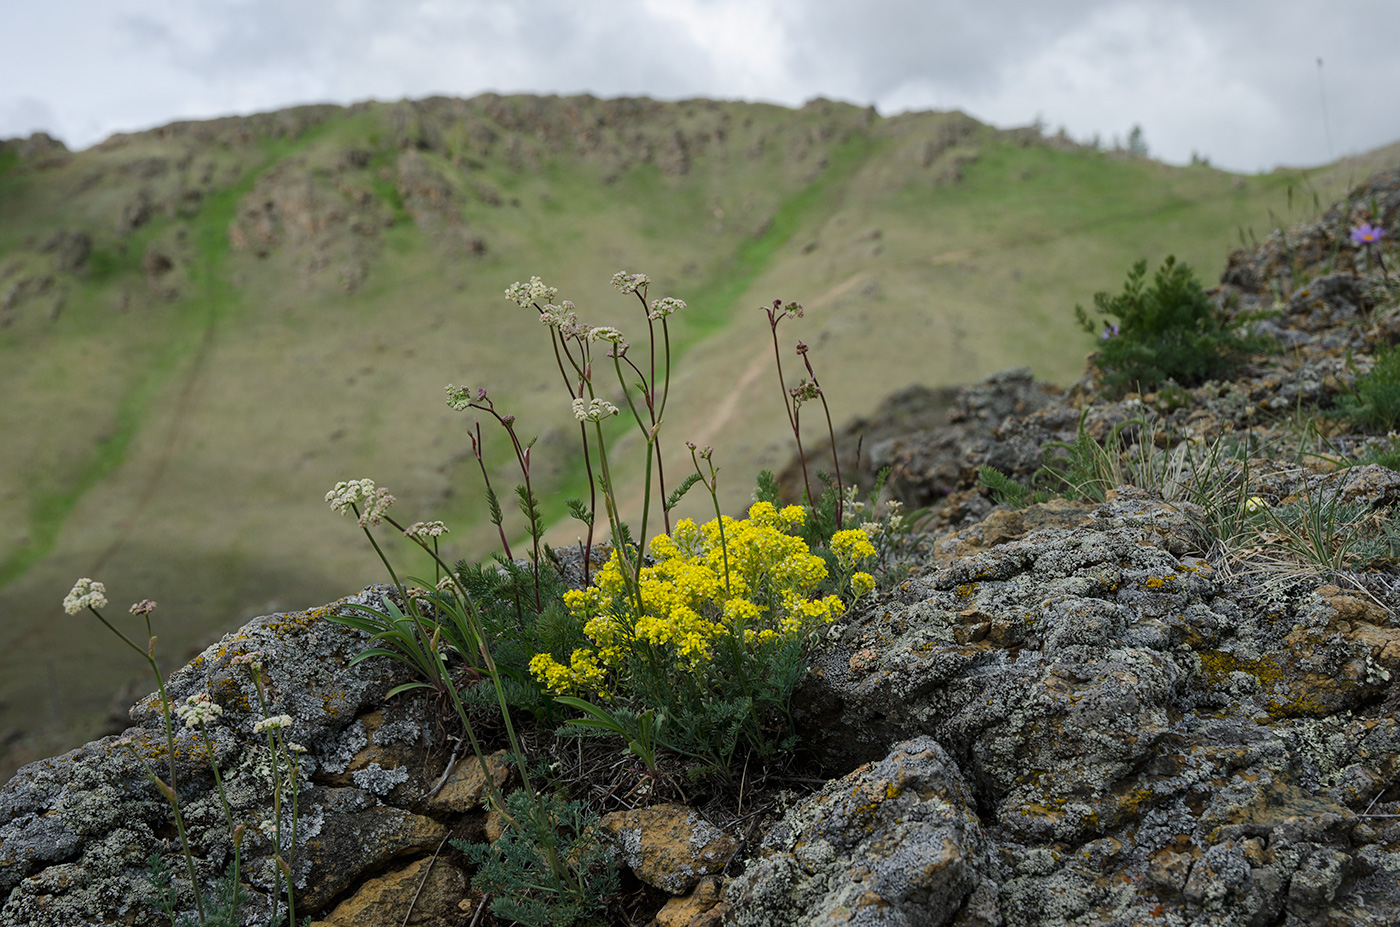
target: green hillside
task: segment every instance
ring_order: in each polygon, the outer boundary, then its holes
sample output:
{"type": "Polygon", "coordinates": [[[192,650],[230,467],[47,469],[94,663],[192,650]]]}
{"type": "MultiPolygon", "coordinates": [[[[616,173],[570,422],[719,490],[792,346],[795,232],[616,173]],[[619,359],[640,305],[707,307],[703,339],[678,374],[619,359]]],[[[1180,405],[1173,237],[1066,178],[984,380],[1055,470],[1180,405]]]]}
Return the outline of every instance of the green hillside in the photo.
{"type": "MultiPolygon", "coordinates": [[[[89,736],[118,688],[141,673],[104,638],[63,615],[58,602],[78,575],[105,581],[115,611],[146,596],[157,600],[160,652],[173,664],[200,642],[259,613],[326,602],[381,578],[380,567],[352,523],[330,512],[321,498],[337,480],[369,476],[394,491],[404,521],[440,518],[452,525],[453,556],[479,557],[491,548],[466,417],[443,404],[445,383],[484,386],[538,443],[534,459],[558,519],[563,491],[580,492],[573,424],[543,328],[501,295],[508,284],[540,274],[593,323],[617,324],[641,340],[638,307],[608,287],[616,269],[648,272],[655,296],[674,295],[689,302],[674,331],[680,357],[664,434],[675,451],[687,440],[714,445],[729,508],[747,500],[755,471],[790,456],[760,304],[795,298],[811,310],[783,339],[807,341],[837,416],[856,416],[908,383],[959,384],[1017,364],[1059,383],[1077,378],[1090,342],[1073,323],[1073,305],[1119,283],[1132,261],[1174,253],[1212,280],[1241,236],[1308,217],[1372,169],[1400,161],[1395,149],[1321,169],[1243,176],[1089,150],[1029,131],[997,132],[957,112],[880,117],[870,110],[818,100],[798,110],[753,104],[492,96],[300,109],[123,134],[77,154],[37,139],[0,143],[0,531],[0,736],[12,763],[59,750],[89,736]]],[[[486,431],[496,465],[505,464],[502,436],[486,431]]],[[[670,473],[684,473],[688,459],[667,456],[670,473]]],[[[570,522],[553,535],[563,543],[577,535],[570,522]]]]}

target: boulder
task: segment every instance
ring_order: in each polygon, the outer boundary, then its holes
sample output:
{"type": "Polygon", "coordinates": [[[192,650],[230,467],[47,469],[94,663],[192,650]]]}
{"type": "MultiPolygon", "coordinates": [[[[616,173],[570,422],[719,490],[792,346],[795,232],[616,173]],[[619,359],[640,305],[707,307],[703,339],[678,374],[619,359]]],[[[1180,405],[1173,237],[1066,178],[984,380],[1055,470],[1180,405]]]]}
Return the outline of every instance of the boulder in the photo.
{"type": "Polygon", "coordinates": [[[757,859],[728,887],[729,922],[739,927],[786,927],[847,924],[934,927],[950,923],[992,869],[972,793],[952,757],[933,738],[922,736],[896,745],[885,758],[829,782],[821,791],[798,804],[763,838],[757,859]]]}
{"type": "Polygon", "coordinates": [[[723,871],[736,849],[735,840],[683,805],[667,803],[641,809],[613,812],[602,817],[600,826],[620,852],[623,860],[641,880],[674,895],[683,895],[695,888],[702,878],[723,871]]]}

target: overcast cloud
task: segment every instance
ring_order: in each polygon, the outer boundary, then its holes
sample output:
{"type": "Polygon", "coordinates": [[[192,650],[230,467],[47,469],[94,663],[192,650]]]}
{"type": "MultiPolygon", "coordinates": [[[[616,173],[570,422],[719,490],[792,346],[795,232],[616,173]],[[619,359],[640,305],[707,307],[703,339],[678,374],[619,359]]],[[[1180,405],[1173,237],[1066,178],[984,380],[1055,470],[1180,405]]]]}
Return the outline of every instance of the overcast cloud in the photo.
{"type": "Polygon", "coordinates": [[[1318,163],[1399,140],[1400,4],[1392,0],[1069,0],[965,0],[955,3],[926,0],[71,0],[0,0],[0,138],[46,130],[74,148],[88,147],[111,134],[186,119],[270,110],[300,103],[509,92],[743,99],[797,105],[817,95],[876,106],[883,115],[910,109],[959,109],[999,126],[1027,125],[1037,118],[1083,141],[1098,135],[1106,145],[1140,123],[1153,155],[1180,164],[1199,152],[1220,166],[1247,171],[1318,163]]]}

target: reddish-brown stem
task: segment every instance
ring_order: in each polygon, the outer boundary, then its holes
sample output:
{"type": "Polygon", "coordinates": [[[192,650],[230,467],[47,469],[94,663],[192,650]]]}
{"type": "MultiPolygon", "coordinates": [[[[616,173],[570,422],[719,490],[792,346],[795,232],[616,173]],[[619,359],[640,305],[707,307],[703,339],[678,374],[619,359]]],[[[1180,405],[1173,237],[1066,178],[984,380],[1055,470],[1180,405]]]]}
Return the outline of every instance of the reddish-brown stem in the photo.
{"type": "Polygon", "coordinates": [[[804,487],[808,505],[815,506],[815,500],[812,496],[804,449],[802,445],[798,420],[793,403],[791,402],[782,369],[780,353],[776,333],[777,325],[787,314],[785,310],[779,311],[776,317],[772,308],[764,307],[769,319],[777,370],[780,382],[780,389],[789,421],[799,453],[799,460],[803,473],[804,487]]]}
{"type": "Polygon", "coordinates": [[[838,451],[828,404],[826,400],[804,346],[798,350],[802,357],[811,382],[816,388],[824,410],[835,471],[837,493],[836,510],[836,530],[841,530],[843,522],[844,488],[841,474],[838,451]]]}
{"type": "MultiPolygon", "coordinates": [[[[487,490],[491,493],[491,487],[488,473],[485,467],[481,447],[481,440],[479,420],[474,423],[475,433],[468,432],[471,441],[474,455],[479,464],[487,490]]],[[[497,524],[498,532],[507,559],[514,560],[512,552],[502,524],[497,524]]]]}
{"type": "MultiPolygon", "coordinates": [[[[491,399],[485,398],[468,403],[469,407],[488,413],[496,419],[506,431],[509,437],[523,476],[527,506],[531,509],[526,513],[531,522],[529,529],[532,541],[533,552],[532,567],[537,611],[542,609],[542,593],[539,573],[540,551],[540,534],[533,519],[534,499],[530,477],[529,452],[521,443],[513,428],[514,416],[504,416],[497,412],[491,399]]],[[[478,460],[485,474],[484,463],[478,455],[478,460]]]]}

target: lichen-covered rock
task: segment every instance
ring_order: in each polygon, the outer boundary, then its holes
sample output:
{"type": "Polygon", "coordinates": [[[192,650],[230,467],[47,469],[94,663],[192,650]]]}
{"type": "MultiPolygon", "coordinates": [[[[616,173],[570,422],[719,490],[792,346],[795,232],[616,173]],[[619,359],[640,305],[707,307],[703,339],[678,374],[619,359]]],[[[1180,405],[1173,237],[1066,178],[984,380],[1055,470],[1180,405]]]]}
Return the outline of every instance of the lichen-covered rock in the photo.
{"type": "MultiPolygon", "coordinates": [[[[434,769],[432,758],[438,744],[423,716],[424,705],[421,699],[396,698],[379,708],[361,715],[341,734],[344,746],[361,745],[343,766],[337,761],[322,764],[321,783],[334,786],[355,786],[397,804],[412,805],[433,787],[430,774],[434,769]]],[[[345,755],[336,750],[338,758],[345,755]]]]}
{"type": "Polygon", "coordinates": [[[719,881],[716,877],[707,877],[702,879],[688,895],[669,899],[657,913],[653,922],[654,927],[691,927],[698,919],[714,913],[722,916],[725,908],[721,900],[722,893],[719,881]],[[716,911],[717,906],[723,910],[716,911]]]}
{"type": "MultiPolygon", "coordinates": [[[[292,861],[297,887],[313,901],[326,902],[359,875],[353,854],[383,861],[401,852],[433,843],[442,834],[408,812],[384,807],[375,794],[393,790],[371,775],[363,788],[326,789],[308,785],[323,767],[343,773],[367,740],[357,717],[383,705],[387,690],[404,679],[394,663],[380,659],[350,665],[368,637],[324,618],[355,603],[377,605],[389,588],[376,585],[322,609],[259,618],[221,640],[171,676],[166,685],[173,702],[204,691],[224,710],[210,727],[211,742],[176,722],[175,782],[205,893],[233,859],[230,834],[210,764],[211,752],[236,821],[254,827],[272,816],[271,758],[265,737],[251,727],[265,715],[247,668],[232,662],[238,655],[259,652],[267,682],[268,715],[291,715],[290,739],[305,745],[296,854],[292,861]],[[338,834],[344,837],[334,854],[318,851],[338,834]]],[[[183,908],[193,905],[167,803],[149,778],[148,768],[169,779],[168,754],[158,698],[151,695],[131,710],[136,725],[120,737],[108,737],[58,757],[24,766],[0,791],[0,926],[57,927],[106,922],[142,925],[162,923],[145,875],[148,857],[156,851],[166,855],[183,908]]],[[[269,842],[251,830],[243,845],[243,870],[250,896],[248,916],[267,918],[274,881],[269,842]]]]}
{"type": "Polygon", "coordinates": [[[298,895],[308,910],[320,909],[358,881],[366,870],[376,870],[393,859],[413,853],[430,851],[439,846],[448,834],[446,827],[430,818],[385,804],[359,788],[314,790],[303,798],[308,837],[299,851],[304,862],[303,876],[298,882],[298,895]]]}
{"type": "Polygon", "coordinates": [[[675,896],[690,892],[704,876],[722,872],[736,849],[735,841],[692,810],[682,805],[667,803],[636,810],[613,812],[602,817],[599,826],[621,853],[621,858],[641,880],[675,896]]]}
{"type": "MultiPolygon", "coordinates": [[[[486,778],[481,763],[476,756],[469,755],[459,759],[438,791],[426,800],[427,809],[436,813],[459,813],[481,809],[487,793],[486,778]]],[[[502,788],[510,777],[512,769],[507,751],[502,750],[486,757],[486,764],[498,788],[502,788]]]]}
{"type": "Polygon", "coordinates": [[[352,896],[336,906],[324,921],[313,922],[312,927],[376,927],[441,921],[455,916],[458,904],[466,892],[466,880],[461,870],[443,859],[423,858],[403,867],[365,881],[352,896]]]}
{"type": "MultiPolygon", "coordinates": [[[[997,373],[976,384],[959,390],[947,414],[947,425],[908,432],[873,443],[869,451],[869,474],[890,468],[890,486],[897,498],[914,508],[933,504],[967,482],[970,469],[987,462],[1009,472],[1031,471],[1041,465],[1040,445],[1030,440],[1012,440],[993,444],[993,439],[1005,419],[1025,417],[1057,401],[1059,391],[1035,381],[1029,368],[1019,368],[997,373]]],[[[852,441],[838,439],[838,446],[852,441]]]]}
{"type": "Polygon", "coordinates": [[[1209,566],[1199,510],[1126,489],[1082,512],[1022,513],[1013,531],[991,527],[939,545],[963,555],[842,619],[794,703],[800,725],[829,768],[846,769],[883,756],[905,737],[922,733],[940,742],[969,783],[991,853],[999,913],[1007,925],[1145,923],[1169,914],[1180,924],[1324,923],[1344,910],[1355,924],[1392,924],[1400,905],[1400,826],[1391,817],[1365,818],[1366,809],[1400,781],[1400,725],[1383,704],[1395,698],[1398,621],[1388,608],[1320,582],[1280,597],[1250,596],[1209,566]]]}
{"type": "Polygon", "coordinates": [[[990,868],[973,794],[949,754],[931,737],[918,737],[897,745],[886,758],[828,783],[820,792],[798,804],[764,837],[758,859],[729,886],[730,922],[741,927],[844,924],[931,927],[949,924],[990,868]]]}

